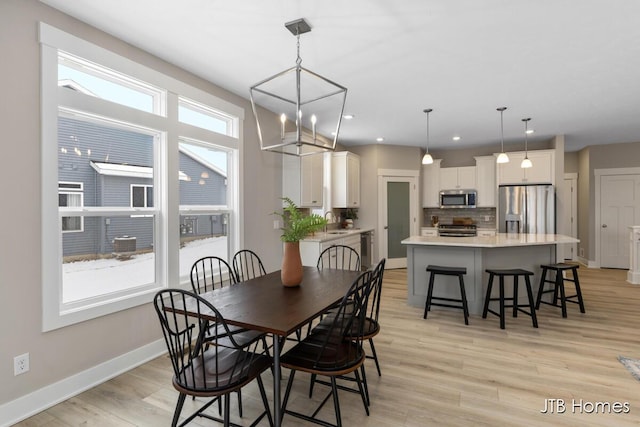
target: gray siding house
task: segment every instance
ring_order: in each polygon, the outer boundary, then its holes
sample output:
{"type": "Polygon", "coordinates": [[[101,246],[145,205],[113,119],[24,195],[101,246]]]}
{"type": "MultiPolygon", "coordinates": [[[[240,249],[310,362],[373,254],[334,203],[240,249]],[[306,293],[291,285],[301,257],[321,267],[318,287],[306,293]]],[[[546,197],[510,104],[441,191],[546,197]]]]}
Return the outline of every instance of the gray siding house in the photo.
{"type": "MultiPolygon", "coordinates": [[[[58,123],[59,167],[59,206],[110,207],[153,207],[153,161],[154,137],[142,133],[124,130],[74,118],[60,117],[58,123]]],[[[97,257],[116,252],[144,251],[153,248],[153,218],[143,215],[104,217],[65,217],[62,222],[63,234],[63,253],[64,257],[79,256],[97,257]]],[[[226,205],[226,174],[205,160],[186,150],[180,150],[180,205],[226,205]]],[[[227,234],[223,215],[199,215],[195,216],[181,216],[180,234],[183,241],[204,237],[227,234]]]]}

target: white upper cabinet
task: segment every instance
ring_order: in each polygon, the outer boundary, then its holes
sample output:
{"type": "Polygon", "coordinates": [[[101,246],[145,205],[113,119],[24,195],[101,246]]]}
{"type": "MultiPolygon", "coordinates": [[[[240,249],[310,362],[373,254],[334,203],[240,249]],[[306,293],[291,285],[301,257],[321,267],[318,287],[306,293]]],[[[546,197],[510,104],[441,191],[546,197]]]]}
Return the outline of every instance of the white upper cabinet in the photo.
{"type": "Polygon", "coordinates": [[[523,169],[520,165],[525,156],[525,152],[511,152],[507,153],[510,160],[508,163],[498,164],[497,175],[498,185],[519,184],[555,184],[555,154],[554,150],[534,150],[528,152],[528,157],[534,165],[530,168],[523,169]]]}
{"type": "Polygon", "coordinates": [[[479,156],[475,157],[476,163],[476,177],[477,205],[479,207],[496,207],[496,156],[479,156]]]}
{"type": "Polygon", "coordinates": [[[323,207],[323,154],[319,154],[299,157],[287,155],[283,155],[283,196],[288,197],[299,207],[323,207]]]}
{"type": "Polygon", "coordinates": [[[358,155],[348,152],[333,152],[331,161],[332,177],[331,175],[332,205],[333,208],[347,208],[360,206],[360,159],[358,155]]]}
{"type": "Polygon", "coordinates": [[[441,159],[434,159],[433,164],[422,166],[422,207],[439,207],[440,176],[440,167],[441,159]]]}
{"type": "Polygon", "coordinates": [[[468,166],[466,167],[460,167],[440,168],[440,189],[444,190],[459,189],[476,189],[476,166],[468,166]]]}

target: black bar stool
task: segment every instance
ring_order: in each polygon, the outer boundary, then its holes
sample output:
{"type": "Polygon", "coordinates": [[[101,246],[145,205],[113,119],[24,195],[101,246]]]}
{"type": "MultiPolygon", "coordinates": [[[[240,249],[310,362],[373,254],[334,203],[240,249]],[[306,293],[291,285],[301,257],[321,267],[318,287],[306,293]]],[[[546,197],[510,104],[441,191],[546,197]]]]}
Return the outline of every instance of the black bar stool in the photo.
{"type": "Polygon", "coordinates": [[[438,306],[462,309],[464,313],[465,324],[468,325],[468,318],[469,314],[463,277],[467,272],[466,268],[429,265],[425,270],[430,273],[427,298],[425,305],[425,309],[423,319],[427,319],[427,314],[433,304],[433,306],[438,306]],[[460,299],[437,297],[433,297],[433,291],[435,275],[439,275],[453,276],[457,276],[459,280],[460,291],[461,295],[460,299]],[[445,303],[432,302],[434,301],[456,302],[461,305],[456,305],[445,303]]]}
{"type": "Polygon", "coordinates": [[[486,319],[488,311],[500,318],[500,328],[505,330],[505,308],[513,307],[513,317],[517,317],[518,310],[519,311],[530,316],[532,320],[533,326],[537,329],[538,325],[534,305],[534,301],[529,277],[533,275],[533,272],[521,269],[486,269],[485,271],[490,274],[489,278],[482,317],[486,319]],[[524,276],[528,300],[528,304],[518,304],[518,280],[520,276],[524,276]],[[513,276],[513,297],[506,297],[504,290],[504,280],[505,276],[513,276]],[[491,298],[492,287],[494,276],[499,276],[499,298],[491,298]],[[499,313],[488,308],[491,301],[499,301],[499,313]],[[528,312],[520,307],[530,307],[528,312]],[[505,304],[505,301],[511,301],[511,304],[505,304]]]}
{"type": "Polygon", "coordinates": [[[581,313],[585,313],[585,310],[577,272],[579,265],[562,263],[554,264],[541,265],[542,273],[536,303],[536,309],[539,309],[541,303],[547,304],[557,307],[561,307],[562,311],[562,317],[567,318],[567,312],[566,303],[571,302],[579,305],[581,313]],[[564,284],[565,281],[573,282],[575,287],[576,294],[568,296],[566,294],[564,284]],[[551,302],[542,301],[543,294],[553,292],[553,298],[551,302]],[[546,278],[549,271],[555,271],[555,278],[551,279],[546,278]],[[572,273],[572,279],[564,277],[564,273],[570,269],[572,273]],[[544,290],[545,283],[551,283],[555,286],[551,289],[544,290]],[[560,305],[558,305],[558,297],[560,300],[560,305]]]}

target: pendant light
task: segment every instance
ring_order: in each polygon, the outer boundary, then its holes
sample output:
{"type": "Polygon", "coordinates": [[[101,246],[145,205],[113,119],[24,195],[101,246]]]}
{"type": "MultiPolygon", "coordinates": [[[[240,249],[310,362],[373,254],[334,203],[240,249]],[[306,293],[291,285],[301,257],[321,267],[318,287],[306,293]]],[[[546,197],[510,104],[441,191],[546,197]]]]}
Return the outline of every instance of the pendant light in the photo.
{"type": "Polygon", "coordinates": [[[429,153],[429,113],[433,111],[432,109],[428,108],[429,109],[424,109],[423,111],[426,115],[426,137],[427,135],[426,152],[422,159],[422,164],[425,165],[431,164],[433,163],[433,159],[431,155],[429,153]]]}
{"type": "Polygon", "coordinates": [[[530,168],[532,167],[532,163],[530,159],[528,157],[528,122],[532,119],[530,118],[523,118],[522,120],[525,124],[525,157],[522,161],[521,164],[521,168],[530,168]]]}
{"type": "Polygon", "coordinates": [[[297,156],[304,156],[335,150],[345,105],[347,91],[345,87],[303,67],[300,52],[300,35],[311,32],[311,27],[304,18],[285,23],[286,28],[296,37],[297,56],[295,65],[250,87],[250,100],[256,123],[261,150],[297,156]],[[332,135],[331,139],[323,135],[332,135]]]}
{"type": "Polygon", "coordinates": [[[506,107],[500,107],[496,110],[500,112],[501,126],[501,152],[497,158],[497,163],[508,163],[509,159],[508,155],[504,152],[504,139],[503,118],[503,112],[508,108],[506,107]]]}

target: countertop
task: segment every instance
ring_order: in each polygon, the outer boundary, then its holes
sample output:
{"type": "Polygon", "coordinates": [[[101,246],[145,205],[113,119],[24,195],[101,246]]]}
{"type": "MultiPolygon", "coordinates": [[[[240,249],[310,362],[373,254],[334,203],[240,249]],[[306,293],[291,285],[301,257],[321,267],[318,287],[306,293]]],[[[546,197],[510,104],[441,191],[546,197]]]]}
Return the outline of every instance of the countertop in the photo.
{"type": "Polygon", "coordinates": [[[351,229],[342,229],[330,230],[327,232],[317,232],[310,236],[308,236],[301,241],[312,242],[321,242],[333,240],[351,236],[357,234],[373,231],[373,228],[355,228],[351,229]]]}
{"type": "Polygon", "coordinates": [[[402,241],[401,244],[410,245],[442,246],[459,247],[483,247],[490,248],[556,244],[573,243],[579,242],[579,239],[564,235],[552,234],[519,234],[497,233],[496,236],[482,237],[461,237],[427,236],[412,236],[402,241]]]}

